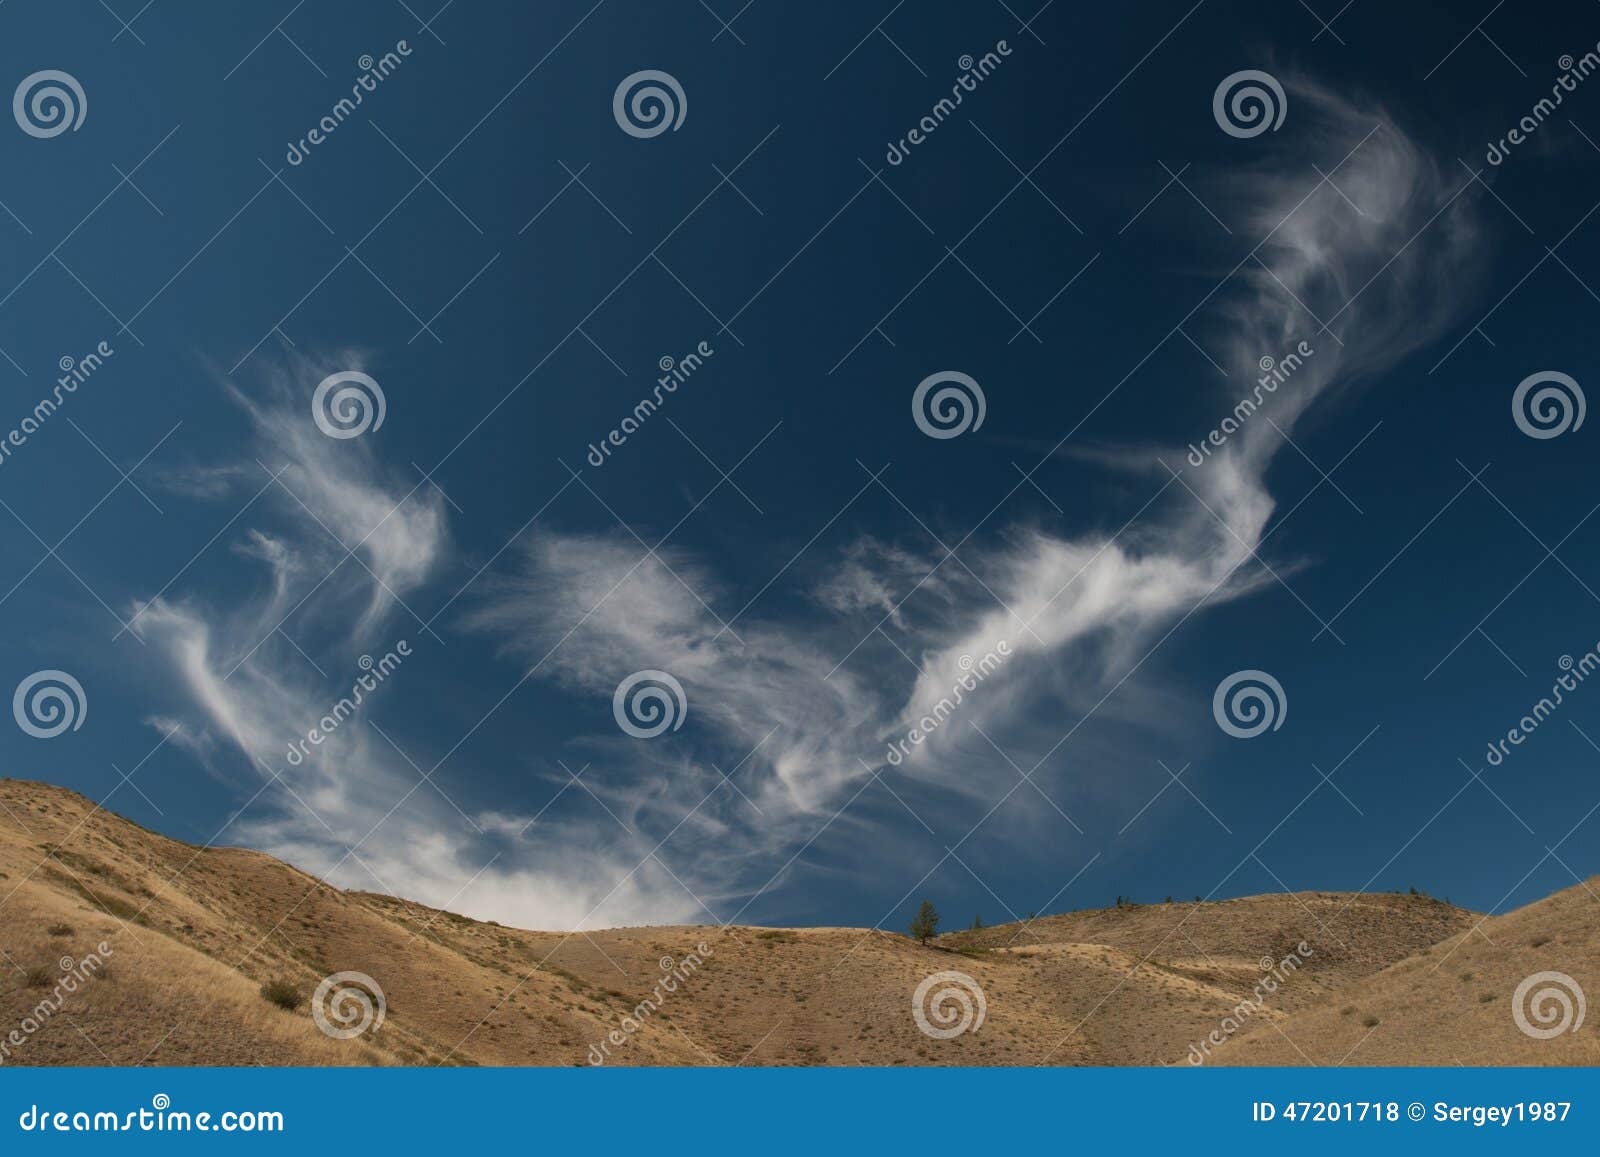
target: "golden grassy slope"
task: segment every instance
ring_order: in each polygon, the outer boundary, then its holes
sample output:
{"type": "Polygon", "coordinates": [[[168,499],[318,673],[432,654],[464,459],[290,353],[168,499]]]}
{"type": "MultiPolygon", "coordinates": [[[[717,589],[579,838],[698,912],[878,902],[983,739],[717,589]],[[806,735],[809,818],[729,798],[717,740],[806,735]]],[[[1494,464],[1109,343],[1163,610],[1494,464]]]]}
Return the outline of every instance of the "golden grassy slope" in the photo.
{"type": "MultiPolygon", "coordinates": [[[[515,930],[381,895],[339,891],[263,854],[235,849],[202,849],[153,834],[62,788],[0,779],[0,1039],[51,991],[62,955],[80,958],[102,940],[113,950],[105,970],[82,986],[7,1062],[29,1064],[586,1064],[615,1031],[608,1064],[1115,1064],[1176,1062],[1252,990],[1264,966],[1307,942],[1312,951],[1218,1059],[1280,1063],[1268,1018],[1325,1058],[1344,1040],[1339,1009],[1358,998],[1387,1024],[1410,995],[1384,986],[1446,952],[1477,917],[1429,898],[1325,893],[1260,896],[1207,904],[1164,904],[1073,913],[941,937],[928,947],[875,930],[648,927],[569,935],[515,930]],[[353,1040],[332,1040],[317,1030],[305,1005],[285,1012],[259,995],[263,981],[287,978],[306,997],[324,975],[347,969],[375,976],[388,1002],[383,1028],[353,1040]],[[910,996],[921,980],[943,969],[965,972],[985,994],[982,1028],[942,1041],[918,1030],[910,996]],[[662,995],[663,958],[678,971],[702,943],[699,969],[662,995]]],[[[1499,992],[1498,1024],[1483,1023],[1483,1040],[1498,1047],[1522,955],[1489,966],[1490,947],[1474,935],[1468,964],[1447,966],[1449,1003],[1432,994],[1439,1016],[1473,1010],[1481,989],[1499,992]],[[1470,968],[1483,970],[1483,985],[1452,979],[1470,968]]],[[[1383,1064],[1411,1060],[1400,1031],[1372,1033],[1359,1059],[1383,1064]]],[[[1499,1056],[1468,1040],[1458,1045],[1468,1063],[1493,1063],[1499,1056]]],[[[1537,906],[1485,924],[1490,937],[1513,922],[1537,906]]],[[[1528,944],[1545,933],[1529,927],[1517,942],[1528,944]]],[[[1571,915],[1597,922],[1575,899],[1571,915]]]]}
{"type": "Polygon", "coordinates": [[[1160,904],[1075,912],[945,937],[947,943],[989,947],[1027,960],[1034,970],[1036,988],[1046,992],[1089,1042],[1100,1064],[1161,1064],[1181,1059],[1191,1043],[1201,1041],[1282,960],[1294,953],[1297,967],[1252,1016],[1264,1022],[1321,1002],[1354,982],[1470,925],[1473,914],[1429,898],[1381,894],[1302,893],[1259,896],[1217,902],[1160,904]]]}
{"type": "MultiPolygon", "coordinates": [[[[1328,1001],[1270,1026],[1247,1034],[1217,1054],[1217,1062],[1237,1065],[1349,1063],[1360,1065],[1600,1065],[1600,1008],[1588,1010],[1581,1027],[1545,1040],[1529,1036],[1518,1027],[1511,1010],[1517,985],[1538,972],[1559,972],[1571,978],[1588,997],[1600,997],[1600,876],[1547,898],[1501,916],[1480,918],[1466,929],[1353,984],[1328,1001]]],[[[1543,1025],[1524,1000],[1524,1017],[1533,1028],[1554,1027],[1561,1020],[1556,1004],[1546,1008],[1556,1018],[1543,1025]]]]}

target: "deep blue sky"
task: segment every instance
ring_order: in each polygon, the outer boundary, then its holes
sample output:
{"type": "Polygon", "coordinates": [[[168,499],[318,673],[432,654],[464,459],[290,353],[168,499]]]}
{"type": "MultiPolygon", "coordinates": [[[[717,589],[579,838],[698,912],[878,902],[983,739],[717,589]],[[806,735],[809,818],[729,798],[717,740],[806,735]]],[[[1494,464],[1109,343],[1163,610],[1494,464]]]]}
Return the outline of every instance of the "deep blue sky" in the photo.
{"type": "Polygon", "coordinates": [[[166,835],[263,847],[352,887],[384,888],[513,923],[687,920],[901,926],[924,894],[958,923],[1139,898],[1414,885],[1478,908],[1519,905],[1595,872],[1600,839],[1600,687],[1583,686],[1498,768],[1485,752],[1600,638],[1594,424],[1542,441],[1512,422],[1512,391],[1538,370],[1593,384],[1600,249],[1600,79],[1578,87],[1501,166],[1483,156],[1600,37],[1595,5],[1546,4],[1535,21],[1454,4],[1350,5],[1327,32],[1303,5],[1219,2],[1103,7],[991,3],[781,5],[704,3],[554,2],[530,6],[407,4],[150,6],[125,30],[103,4],[14,1],[0,9],[5,90],[43,68],[70,72],[88,97],[82,127],[45,140],[0,125],[0,429],[18,425],[71,358],[108,341],[115,355],[0,467],[0,611],[6,691],[42,668],[72,672],[89,700],[82,728],[46,741],[0,727],[0,771],[73,787],[166,835]],[[1128,581],[1008,663],[904,766],[883,760],[922,665],[932,672],[1049,571],[1051,551],[1084,558],[1133,520],[1109,553],[1199,573],[1246,540],[1254,497],[1271,500],[1265,542],[1206,600],[1155,577],[1159,606],[1128,581]],[[1250,363],[1294,344],[1257,340],[1275,325],[1317,347],[1300,410],[1250,418],[1257,460],[1237,487],[1211,462],[1173,485],[1167,472],[1250,390],[1250,363]],[[617,729],[610,690],[633,670],[672,670],[689,700],[683,728],[645,741],[617,729]],[[310,418],[317,381],[347,368],[371,374],[387,399],[383,427],[351,440],[324,438],[310,418]],[[909,414],[917,383],[946,369],[971,374],[986,394],[984,425],[952,440],[925,437],[909,414]],[[1288,91],[1280,130],[1238,140],[1212,117],[1217,82],[1243,68],[1271,72],[1288,91]],[[1213,689],[1243,668],[1270,671],[1289,700],[1282,727],[1245,741],[1212,720],[1213,689]],[[687,95],[680,129],[639,140],[614,121],[613,89],[643,68],[671,73],[687,95]],[[401,637],[413,653],[308,765],[286,766],[287,746],[401,637]],[[659,363],[705,341],[713,355],[601,469],[584,455],[651,390],[659,363]],[[902,164],[883,159],[977,56],[1005,39],[1011,54],[902,164]],[[405,39],[411,54],[302,164],[284,158],[378,56],[405,39]]]}

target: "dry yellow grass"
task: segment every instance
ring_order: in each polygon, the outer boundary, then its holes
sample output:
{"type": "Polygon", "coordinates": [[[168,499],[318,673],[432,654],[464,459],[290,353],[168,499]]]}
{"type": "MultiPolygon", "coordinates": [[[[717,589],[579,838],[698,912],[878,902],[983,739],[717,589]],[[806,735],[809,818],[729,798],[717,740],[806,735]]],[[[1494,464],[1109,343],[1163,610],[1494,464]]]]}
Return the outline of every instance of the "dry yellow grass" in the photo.
{"type": "MultiPolygon", "coordinates": [[[[1502,916],[1478,918],[1466,929],[1345,988],[1334,999],[1245,1036],[1218,1053],[1217,1062],[1229,1064],[1600,1065],[1600,1034],[1592,1018],[1600,1009],[1589,1009],[1581,1028],[1542,1040],[1520,1030],[1513,1015],[1513,996],[1519,984],[1539,972],[1559,972],[1571,978],[1586,996],[1600,997],[1600,880],[1600,876],[1502,916]]],[[[1534,1028],[1543,1027],[1524,1001],[1524,1016],[1534,1028]]],[[[1547,1010],[1556,1017],[1548,1027],[1560,1022],[1554,1003],[1547,1010]]]]}
{"type": "Polygon", "coordinates": [[[880,930],[642,927],[573,935],[502,928],[388,896],[339,891],[259,852],[194,847],[153,834],[59,787],[0,779],[0,1041],[50,994],[62,955],[80,959],[103,940],[111,950],[105,966],[11,1052],[8,1064],[589,1064],[603,1051],[609,1064],[977,1065],[1177,1063],[1252,991],[1264,968],[1306,942],[1311,952],[1214,1058],[1219,1063],[1304,1063],[1286,1038],[1316,1060],[1336,1060],[1358,1042],[1365,1063],[1595,1061],[1592,1031],[1567,1041],[1530,1042],[1510,1024],[1509,994],[1525,973],[1555,967],[1592,980],[1599,906],[1575,891],[1473,928],[1476,915],[1423,897],[1308,893],[1079,912],[941,937],[926,947],[880,930]],[[306,999],[326,974],[359,970],[378,980],[388,1003],[382,1028],[350,1040],[331,1039],[316,1028],[306,1003],[286,1011],[262,997],[263,982],[286,980],[306,999]],[[981,1027],[947,1040],[925,1035],[912,1016],[912,991],[938,971],[961,971],[981,988],[987,1010],[981,1027]]]}
{"type": "Polygon", "coordinates": [[[382,1063],[380,1053],[346,1049],[314,1028],[308,1018],[291,1016],[261,999],[257,985],[226,965],[145,930],[136,943],[110,918],[92,912],[69,897],[27,887],[6,904],[3,939],[11,971],[0,998],[0,1038],[27,1020],[44,1025],[11,1049],[10,1064],[201,1064],[250,1065],[267,1058],[283,1064],[326,1065],[382,1063]]]}

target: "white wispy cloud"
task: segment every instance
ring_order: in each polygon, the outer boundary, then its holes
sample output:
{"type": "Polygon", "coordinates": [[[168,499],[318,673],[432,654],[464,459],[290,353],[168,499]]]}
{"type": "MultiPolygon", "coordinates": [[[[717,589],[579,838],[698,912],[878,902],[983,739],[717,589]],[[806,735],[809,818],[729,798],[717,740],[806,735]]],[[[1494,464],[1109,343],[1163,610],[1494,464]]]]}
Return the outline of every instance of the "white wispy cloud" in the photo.
{"type": "MultiPolygon", "coordinates": [[[[1018,782],[1004,757],[971,740],[972,723],[1029,769],[1083,716],[1163,730],[1170,697],[1141,665],[1156,642],[1193,612],[1277,581],[1257,552],[1277,505],[1265,478],[1272,461],[1319,401],[1382,372],[1439,332],[1471,261],[1476,237],[1451,181],[1383,114],[1303,82],[1290,87],[1314,155],[1287,165],[1281,154],[1233,182],[1234,204],[1248,206],[1248,235],[1267,240],[1217,297],[1214,339],[1231,377],[1214,395],[1218,422],[1254,384],[1263,355],[1280,358],[1304,338],[1316,352],[1202,468],[1187,468],[1182,450],[1142,450],[1139,465],[1160,481],[1182,473],[1148,514],[1116,538],[1104,531],[1067,536],[1034,527],[1001,527],[962,552],[967,567],[868,538],[849,547],[812,593],[834,622],[739,622],[737,643],[700,603],[723,604],[717,578],[693,556],[674,551],[661,566],[619,538],[546,534],[529,546],[517,576],[504,581],[475,620],[548,676],[601,696],[632,670],[657,666],[683,679],[710,751],[737,756],[764,739],[740,778],[764,814],[758,818],[730,800],[717,809],[721,844],[737,849],[806,832],[881,764],[885,746],[940,706],[976,659],[1006,641],[1014,657],[963,699],[958,719],[914,750],[905,770],[955,793],[994,799],[996,785],[1018,782]],[[891,636],[904,658],[834,666],[875,623],[891,636]],[[1331,179],[1322,183],[1306,160],[1316,160],[1331,179]]],[[[1271,570],[1292,575],[1295,562],[1280,560],[1271,570]]]]}
{"type": "Polygon", "coordinates": [[[312,422],[306,400],[328,367],[294,357],[270,378],[259,400],[236,394],[255,424],[260,478],[278,477],[259,513],[273,528],[242,527],[232,550],[264,566],[269,582],[232,603],[167,596],[137,605],[138,628],[172,677],[174,711],[150,719],[209,767],[248,785],[271,781],[223,838],[265,850],[344,887],[386,891],[472,914],[538,928],[689,919],[697,906],[659,867],[630,856],[631,849],[580,824],[541,824],[534,815],[466,816],[368,721],[389,687],[377,686],[354,703],[360,654],[379,660],[410,632],[413,654],[385,680],[428,679],[416,623],[397,607],[440,570],[448,548],[446,517],[436,495],[388,472],[361,441],[327,439],[312,422]],[[321,726],[326,735],[319,744],[304,744],[308,729],[321,726]],[[296,743],[305,745],[302,759],[289,757],[296,743]],[[311,662],[327,665],[325,679],[311,662]]]}
{"type": "MultiPolygon", "coordinates": [[[[1202,467],[1187,469],[1182,450],[1159,456],[1182,476],[1144,525],[1114,541],[1101,535],[1068,540],[1042,532],[1020,534],[988,557],[989,585],[1006,605],[988,610],[931,652],[901,719],[913,721],[949,690],[962,655],[982,652],[1004,637],[1020,654],[1012,675],[1028,671],[1033,657],[1076,671],[1077,696],[1091,706],[1141,659],[1161,633],[1202,602],[1236,597],[1274,580],[1255,555],[1276,505],[1264,478],[1268,467],[1315,404],[1392,366],[1436,335],[1457,304],[1477,245],[1471,218],[1455,195],[1457,189],[1382,110],[1360,106],[1315,85],[1291,84],[1299,121],[1316,126],[1306,135],[1329,180],[1322,183],[1309,166],[1274,157],[1231,182],[1232,204],[1249,206],[1248,236],[1266,238],[1256,256],[1234,276],[1237,288],[1220,295],[1218,338],[1230,384],[1217,393],[1217,423],[1252,389],[1262,356],[1280,358],[1304,338],[1315,352],[1202,467]]],[[[1030,704],[1008,695],[1002,709],[1015,711],[1030,704]]],[[[938,744],[929,744],[927,759],[935,764],[938,744]]],[[[976,715],[996,708],[978,701],[976,715]]]]}
{"type": "MultiPolygon", "coordinates": [[[[610,811],[592,824],[502,805],[465,818],[358,714],[301,766],[285,767],[285,746],[330,708],[329,687],[293,649],[269,639],[286,614],[319,624],[318,661],[349,672],[355,655],[410,628],[401,602],[436,578],[450,556],[446,511],[428,491],[386,471],[365,440],[328,440],[312,424],[304,404],[324,368],[295,360],[262,399],[240,398],[256,426],[261,477],[280,471],[273,525],[242,532],[233,547],[267,568],[268,586],[226,608],[170,597],[139,608],[140,628],[176,673],[199,749],[213,761],[223,740],[290,789],[240,826],[248,841],[341,882],[383,888],[485,917],[544,927],[707,919],[705,908],[739,907],[823,829],[874,854],[900,854],[903,834],[841,810],[882,766],[884,749],[949,695],[974,660],[1005,640],[1012,654],[900,770],[968,805],[1012,784],[1084,717],[1154,734],[1168,725],[1170,694],[1142,663],[1153,647],[1190,614],[1275,581],[1255,555],[1278,506],[1266,476],[1286,441],[1336,395],[1387,369],[1438,332],[1470,264],[1475,237],[1450,180],[1384,115],[1305,83],[1290,86],[1310,155],[1270,161],[1234,181],[1232,204],[1249,206],[1246,236],[1268,238],[1206,311],[1229,382],[1213,393],[1220,421],[1255,380],[1258,360],[1308,341],[1316,353],[1198,469],[1185,466],[1183,450],[1138,452],[1138,463],[1168,490],[1124,532],[997,525],[963,549],[960,563],[873,538],[848,546],[811,590],[810,611],[773,619],[754,609],[727,631],[707,606],[743,605],[705,561],[680,548],[652,554],[622,535],[534,531],[463,600],[465,625],[493,638],[533,681],[605,707],[621,679],[644,668],[668,670],[686,687],[689,722],[669,743],[641,742],[607,726],[573,744],[619,774],[587,776],[580,787],[610,811]],[[349,546],[360,559],[332,570],[349,546]]],[[[1073,792],[1095,792],[1093,768],[1118,758],[1101,735],[1075,737],[1073,792]]],[[[419,657],[395,679],[431,679],[419,657]]]]}

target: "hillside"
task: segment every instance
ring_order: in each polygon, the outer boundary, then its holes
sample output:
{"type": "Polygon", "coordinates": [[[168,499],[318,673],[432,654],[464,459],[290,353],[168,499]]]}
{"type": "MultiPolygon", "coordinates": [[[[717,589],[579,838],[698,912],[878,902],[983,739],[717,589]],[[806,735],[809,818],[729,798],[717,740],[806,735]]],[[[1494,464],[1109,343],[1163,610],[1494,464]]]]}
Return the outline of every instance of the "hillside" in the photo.
{"type": "Polygon", "coordinates": [[[1599,1009],[1586,1009],[1580,1025],[1577,1014],[1589,997],[1600,996],[1600,878],[1595,878],[1503,915],[1488,918],[1343,989],[1336,998],[1290,1016],[1271,1029],[1244,1036],[1217,1059],[1224,1064],[1265,1065],[1348,1062],[1361,1065],[1600,1065],[1599,1009]],[[1557,977],[1533,984],[1521,1004],[1524,1020],[1535,1030],[1555,1033],[1546,1039],[1521,1031],[1513,1014],[1515,992],[1526,979],[1540,973],[1560,973],[1576,982],[1579,992],[1557,977]],[[1565,1020],[1573,1030],[1555,1032],[1565,1020]],[[1571,1011],[1562,1009],[1562,993],[1571,1011]]]}
{"type": "Polygon", "coordinates": [[[1361,1063],[1595,1061],[1592,1031],[1545,1043],[1522,1037],[1509,1020],[1509,994],[1526,973],[1555,967],[1593,982],[1600,904],[1578,889],[1491,921],[1427,897],[1312,892],[1077,912],[942,936],[926,947],[893,933],[852,928],[645,927],[570,934],[513,930],[385,896],[337,890],[259,852],[192,846],[154,834],[62,788],[0,779],[0,1042],[13,1025],[26,1030],[0,1061],[11,1064],[616,1064],[1061,1065],[1178,1063],[1269,976],[1281,976],[1214,1058],[1233,1063],[1305,1063],[1284,1036],[1317,1060],[1335,1060],[1366,1034],[1361,1063]],[[323,977],[348,970],[375,977],[386,999],[382,1024],[351,1039],[332,1039],[313,1023],[309,999],[323,977]],[[962,972],[982,991],[982,1025],[944,1040],[919,1029],[911,995],[934,972],[962,972]],[[99,965],[41,1017],[37,1010],[94,956],[99,965]],[[292,1011],[269,1002],[260,989],[275,980],[292,992],[292,1011]]]}

